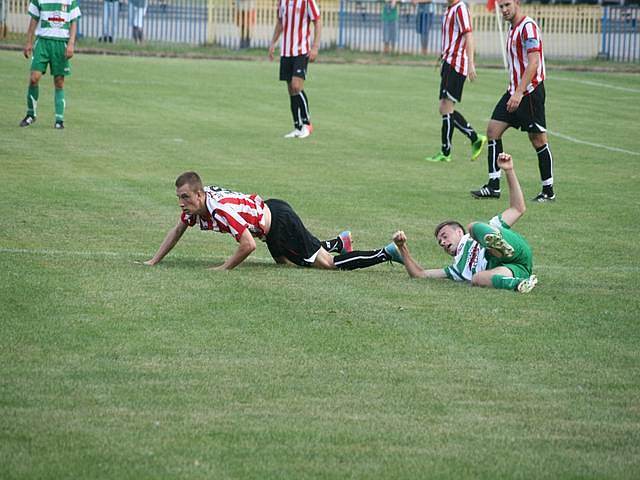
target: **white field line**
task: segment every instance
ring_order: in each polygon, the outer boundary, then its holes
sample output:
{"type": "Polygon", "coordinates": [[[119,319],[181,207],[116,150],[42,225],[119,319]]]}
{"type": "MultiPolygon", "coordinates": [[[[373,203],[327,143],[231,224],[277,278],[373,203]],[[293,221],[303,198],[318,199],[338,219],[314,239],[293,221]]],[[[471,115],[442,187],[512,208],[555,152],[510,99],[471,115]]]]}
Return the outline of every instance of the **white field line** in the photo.
{"type": "MultiPolygon", "coordinates": [[[[547,130],[547,133],[550,135],[555,136],[574,143],[587,145],[590,146],[615,152],[622,153],[635,156],[640,156],[640,152],[628,150],[597,143],[581,140],[555,131],[547,130]]],[[[488,122],[492,119],[489,118],[484,119],[488,122]]]]}
{"type": "Polygon", "coordinates": [[[578,139],[573,137],[549,130],[546,130],[548,134],[567,140],[574,143],[587,145],[590,146],[615,152],[627,154],[629,155],[640,156],[640,152],[633,151],[605,145],[586,141],[578,139]]]}
{"type": "MultiPolygon", "coordinates": [[[[151,253],[121,252],[97,251],[75,251],[71,250],[37,249],[4,248],[0,247],[0,254],[16,255],[51,256],[92,257],[105,257],[135,259],[134,261],[142,261],[151,257],[151,253]]],[[[555,265],[542,265],[538,264],[535,269],[544,271],[551,270],[561,271],[572,270],[584,270],[610,272],[636,272],[640,271],[640,266],[618,266],[586,267],[555,265]]],[[[263,262],[271,263],[273,259],[269,257],[252,256],[249,258],[263,262]]],[[[186,259],[194,260],[193,256],[176,255],[170,254],[167,258],[186,259]]],[[[200,257],[194,259],[206,261],[211,259],[200,257]]]]}
{"type": "Polygon", "coordinates": [[[632,93],[640,93],[640,89],[628,87],[624,87],[605,83],[587,80],[577,80],[572,78],[568,78],[560,77],[552,76],[554,77],[548,77],[550,80],[555,81],[557,80],[570,82],[574,83],[578,83],[601,88],[607,88],[632,93]]]}

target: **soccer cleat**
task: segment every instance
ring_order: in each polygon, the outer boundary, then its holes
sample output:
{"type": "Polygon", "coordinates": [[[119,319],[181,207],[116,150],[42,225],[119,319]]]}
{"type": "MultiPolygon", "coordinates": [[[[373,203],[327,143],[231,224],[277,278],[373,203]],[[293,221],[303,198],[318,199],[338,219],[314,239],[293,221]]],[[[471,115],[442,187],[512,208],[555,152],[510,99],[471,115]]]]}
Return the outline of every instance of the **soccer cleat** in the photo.
{"type": "Polygon", "coordinates": [[[313,126],[310,124],[306,124],[304,125],[303,125],[298,136],[298,138],[306,138],[312,134],[313,130],[313,126]]]}
{"type": "Polygon", "coordinates": [[[425,157],[425,160],[431,162],[450,162],[451,160],[451,155],[445,155],[443,152],[439,152],[435,155],[430,157],[425,157]]]}
{"type": "Polygon", "coordinates": [[[493,198],[500,199],[500,190],[495,190],[486,184],[478,190],[472,191],[470,192],[473,197],[479,199],[486,199],[493,198]]]}
{"type": "Polygon", "coordinates": [[[531,200],[538,203],[542,203],[551,202],[555,201],[556,197],[555,193],[551,193],[551,195],[548,194],[543,192],[541,192],[531,200]]]}
{"type": "Polygon", "coordinates": [[[495,230],[494,233],[489,233],[484,236],[484,241],[486,248],[495,250],[500,253],[502,258],[509,258],[513,256],[514,250],[512,246],[503,238],[501,233],[499,230],[495,230]]]}
{"type": "Polygon", "coordinates": [[[301,129],[297,129],[297,128],[285,135],[284,134],[284,138],[296,138],[300,137],[301,131],[301,129]]]}
{"type": "Polygon", "coordinates": [[[19,126],[22,127],[26,127],[31,125],[36,122],[36,117],[32,116],[34,115],[27,114],[24,118],[20,123],[19,126]]]}
{"type": "Polygon", "coordinates": [[[480,155],[483,149],[487,142],[487,137],[483,135],[478,135],[478,137],[476,141],[472,143],[471,148],[472,150],[471,161],[475,161],[480,155]]]}
{"type": "Polygon", "coordinates": [[[56,120],[55,123],[54,128],[57,129],[65,129],[64,124],[62,120],[56,120]]]}
{"type": "Polygon", "coordinates": [[[398,249],[394,242],[391,243],[384,247],[384,252],[386,253],[390,260],[399,263],[404,264],[404,260],[398,249]]]}
{"type": "Polygon", "coordinates": [[[523,280],[517,285],[516,290],[519,293],[529,293],[534,289],[538,282],[536,275],[532,275],[527,279],[523,280]]]}
{"type": "Polygon", "coordinates": [[[349,231],[342,231],[338,236],[341,240],[343,246],[341,250],[341,254],[345,254],[350,252],[353,250],[351,232],[349,231]]]}

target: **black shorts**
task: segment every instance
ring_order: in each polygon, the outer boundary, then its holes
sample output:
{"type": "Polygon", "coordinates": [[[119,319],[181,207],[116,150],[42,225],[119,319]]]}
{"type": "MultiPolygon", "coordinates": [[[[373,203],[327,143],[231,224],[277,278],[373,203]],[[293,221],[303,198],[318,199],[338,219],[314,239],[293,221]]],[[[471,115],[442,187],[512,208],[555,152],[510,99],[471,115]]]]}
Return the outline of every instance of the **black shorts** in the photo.
{"type": "Polygon", "coordinates": [[[496,105],[492,114],[491,119],[507,123],[511,126],[527,132],[536,133],[546,132],[545,101],[545,93],[544,84],[540,83],[533,92],[524,96],[518,108],[515,112],[508,112],[506,106],[511,94],[507,91],[496,105]]]}
{"type": "Polygon", "coordinates": [[[452,66],[446,62],[443,62],[441,70],[441,78],[439,99],[448,99],[454,102],[460,102],[462,98],[463,86],[467,77],[457,72],[452,66]]]}
{"type": "Polygon", "coordinates": [[[320,241],[307,230],[302,221],[289,204],[281,200],[271,199],[265,201],[271,212],[271,226],[266,238],[266,243],[270,253],[275,260],[283,256],[298,266],[311,266],[315,260],[316,253],[322,248],[320,241]]]}
{"type": "Polygon", "coordinates": [[[309,59],[307,55],[298,55],[300,56],[288,57],[281,56],[280,61],[280,80],[290,82],[294,76],[302,78],[304,80],[306,77],[306,73],[309,59]]]}

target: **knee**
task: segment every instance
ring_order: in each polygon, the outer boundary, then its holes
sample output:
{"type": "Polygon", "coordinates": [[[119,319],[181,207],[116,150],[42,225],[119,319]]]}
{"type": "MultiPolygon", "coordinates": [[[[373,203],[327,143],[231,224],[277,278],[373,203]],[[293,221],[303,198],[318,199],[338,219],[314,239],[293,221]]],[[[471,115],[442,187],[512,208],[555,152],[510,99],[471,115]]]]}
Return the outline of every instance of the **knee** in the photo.
{"type": "Polygon", "coordinates": [[[30,86],[37,86],[39,82],[40,78],[40,75],[37,73],[39,72],[32,72],[30,76],[30,81],[29,79],[30,86]]]}
{"type": "Polygon", "coordinates": [[[54,80],[54,85],[56,89],[62,89],[64,86],[64,77],[56,77],[54,80]]]}

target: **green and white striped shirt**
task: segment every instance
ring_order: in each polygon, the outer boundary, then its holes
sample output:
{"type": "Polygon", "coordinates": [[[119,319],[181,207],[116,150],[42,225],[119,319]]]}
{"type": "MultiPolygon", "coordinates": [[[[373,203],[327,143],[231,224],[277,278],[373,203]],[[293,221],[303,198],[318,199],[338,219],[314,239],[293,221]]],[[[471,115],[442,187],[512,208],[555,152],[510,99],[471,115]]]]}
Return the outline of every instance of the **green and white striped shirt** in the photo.
{"type": "Polygon", "coordinates": [[[35,33],[38,38],[59,39],[66,40],[70,36],[69,31],[71,22],[77,20],[81,15],[77,0],[30,0],[28,11],[32,18],[39,20],[39,24],[35,33]]]}
{"type": "MultiPolygon", "coordinates": [[[[456,254],[452,265],[444,267],[444,271],[448,278],[457,281],[465,281],[470,282],[474,274],[487,269],[486,250],[467,233],[461,239],[458,245],[456,254]]],[[[492,217],[489,223],[492,227],[497,228],[503,227],[510,228],[503,221],[501,215],[492,217]]]]}

